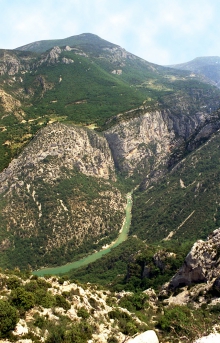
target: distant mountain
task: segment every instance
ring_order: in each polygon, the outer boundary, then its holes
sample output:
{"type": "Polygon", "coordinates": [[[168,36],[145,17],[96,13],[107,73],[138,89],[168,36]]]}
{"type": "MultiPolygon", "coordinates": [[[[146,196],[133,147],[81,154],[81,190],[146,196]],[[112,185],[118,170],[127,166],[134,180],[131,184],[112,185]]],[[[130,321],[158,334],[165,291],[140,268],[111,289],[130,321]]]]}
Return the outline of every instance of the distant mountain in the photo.
{"type": "Polygon", "coordinates": [[[211,56],[209,57],[198,57],[188,62],[180,64],[170,65],[169,67],[181,70],[185,70],[193,72],[202,75],[206,78],[207,81],[211,81],[212,84],[220,88],[220,57],[216,56],[211,56]]]}

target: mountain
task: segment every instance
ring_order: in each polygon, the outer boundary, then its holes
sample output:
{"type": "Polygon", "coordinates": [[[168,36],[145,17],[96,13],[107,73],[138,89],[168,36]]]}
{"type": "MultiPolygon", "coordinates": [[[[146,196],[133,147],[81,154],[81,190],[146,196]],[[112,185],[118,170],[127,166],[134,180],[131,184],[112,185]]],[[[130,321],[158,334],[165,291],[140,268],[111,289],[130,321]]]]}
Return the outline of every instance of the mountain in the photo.
{"type": "Polygon", "coordinates": [[[1,99],[0,166],[2,171],[0,175],[0,190],[1,226],[0,230],[1,266],[36,269],[44,266],[61,265],[79,258],[112,242],[117,236],[122,226],[127,193],[134,189],[134,202],[130,234],[151,243],[160,242],[168,236],[174,240],[185,237],[190,243],[207,235],[218,226],[216,204],[218,192],[214,197],[212,185],[217,182],[218,168],[214,161],[218,160],[218,140],[220,97],[220,89],[205,82],[204,77],[191,75],[191,72],[162,67],[145,61],[117,46],[91,34],[85,34],[61,40],[36,42],[15,50],[0,50],[0,93],[1,99]],[[204,187],[199,187],[197,200],[191,196],[194,183],[206,184],[211,176],[213,181],[205,191],[210,202],[208,207],[203,195],[204,187]],[[195,169],[191,168],[193,155],[197,163],[195,169]],[[191,218],[196,224],[196,230],[191,234],[192,225],[191,218]],[[202,204],[202,215],[196,210],[202,204]]]}
{"type": "Polygon", "coordinates": [[[111,43],[105,40],[100,38],[99,36],[89,33],[83,33],[83,34],[72,36],[64,39],[44,40],[35,42],[16,48],[15,50],[23,51],[27,51],[39,53],[42,53],[56,46],[62,47],[69,46],[79,46],[80,48],[84,47],[84,49],[91,53],[91,49],[92,49],[94,53],[95,51],[98,53],[102,52],[103,47],[104,49],[108,48],[111,49],[116,48],[120,48],[119,46],[111,43]]]}
{"type": "Polygon", "coordinates": [[[198,57],[188,62],[180,64],[170,65],[171,68],[174,68],[180,70],[185,70],[193,72],[200,75],[204,76],[206,81],[211,83],[219,88],[220,86],[220,57],[216,56],[212,56],[208,57],[198,57]]]}
{"type": "MultiPolygon", "coordinates": [[[[118,120],[123,116],[128,117],[130,111],[143,105],[151,109],[167,106],[166,102],[184,98],[191,110],[195,107],[194,100],[199,101],[205,92],[211,101],[211,111],[218,106],[219,91],[202,82],[200,77],[190,76],[190,72],[176,70],[159,66],[145,61],[117,46],[91,34],[84,34],[77,36],[71,37],[66,40],[57,40],[54,47],[54,41],[47,41],[32,43],[30,52],[30,46],[19,48],[22,50],[0,50],[0,100],[1,110],[0,125],[1,129],[0,142],[0,170],[6,167],[13,157],[19,153],[24,145],[28,143],[35,133],[49,122],[60,121],[86,125],[92,124],[101,131],[118,120]],[[40,53],[34,47],[43,46],[40,53]],[[191,95],[192,91],[194,95],[192,99],[191,95]]],[[[138,117],[138,110],[132,114],[138,117]]]]}
{"type": "Polygon", "coordinates": [[[100,247],[112,241],[120,231],[124,217],[125,197],[117,187],[114,165],[110,150],[105,139],[90,130],[56,123],[41,130],[17,158],[0,174],[1,180],[1,222],[3,226],[1,232],[2,239],[1,250],[5,250],[6,266],[8,262],[13,266],[27,267],[28,265],[35,268],[47,264],[61,264],[73,260],[75,255],[100,247]]]}
{"type": "Polygon", "coordinates": [[[217,66],[216,58],[200,58],[193,64],[205,72],[163,67],[143,60],[120,47],[91,34],[83,34],[65,39],[35,42],[14,50],[0,50],[0,298],[0,338],[2,342],[67,342],[85,343],[89,340],[105,343],[137,342],[142,339],[173,343],[183,341],[198,343],[195,339],[207,335],[210,340],[219,338],[218,332],[220,283],[219,276],[219,235],[220,212],[219,200],[220,92],[217,82],[209,76],[207,65],[217,66]],[[61,277],[37,277],[42,272],[38,268],[60,266],[80,260],[107,247],[108,254],[80,268],[73,269],[61,277]],[[129,234],[119,246],[111,246],[132,217],[129,234]]]}
{"type": "MultiPolygon", "coordinates": [[[[150,187],[146,187],[146,184],[138,191],[134,194],[133,219],[131,230],[131,234],[134,233],[140,238],[152,242],[163,240],[190,241],[196,240],[199,237],[204,238],[213,230],[219,227],[218,185],[219,183],[219,121],[218,119],[206,124],[191,137],[189,139],[187,144],[174,151],[174,155],[178,156],[179,162],[165,175],[161,178],[159,182],[151,182],[150,187]]],[[[147,181],[147,185],[149,185],[149,180],[145,180],[147,181]]],[[[171,164],[173,160],[171,156],[171,164]]]]}

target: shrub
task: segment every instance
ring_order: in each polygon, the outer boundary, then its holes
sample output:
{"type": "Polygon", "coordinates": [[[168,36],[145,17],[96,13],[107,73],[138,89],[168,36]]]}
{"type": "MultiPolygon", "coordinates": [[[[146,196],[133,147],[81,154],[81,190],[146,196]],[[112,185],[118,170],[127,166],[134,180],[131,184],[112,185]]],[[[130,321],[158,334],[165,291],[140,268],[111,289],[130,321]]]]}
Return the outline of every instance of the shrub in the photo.
{"type": "Polygon", "coordinates": [[[83,318],[84,319],[90,318],[88,317],[90,316],[87,310],[83,307],[81,308],[77,311],[77,314],[78,316],[83,318]]]}
{"type": "Polygon", "coordinates": [[[133,335],[138,332],[137,326],[133,320],[130,315],[125,312],[120,311],[119,309],[117,309],[110,311],[108,314],[110,319],[115,319],[118,321],[118,325],[121,332],[126,335],[133,335]]]}
{"type": "Polygon", "coordinates": [[[64,326],[59,325],[55,325],[51,328],[50,333],[45,343],[87,343],[88,340],[92,338],[92,335],[93,329],[88,323],[84,322],[81,323],[77,323],[71,326],[71,328],[67,330],[64,326]]]}
{"type": "Polygon", "coordinates": [[[34,295],[30,292],[26,291],[23,287],[19,287],[14,290],[12,290],[10,298],[13,305],[19,309],[19,310],[26,311],[34,307],[35,303],[35,299],[34,295]]]}
{"type": "Polygon", "coordinates": [[[218,304],[212,306],[211,308],[210,306],[210,312],[213,313],[219,314],[220,312],[220,303],[216,303],[218,304]]]}
{"type": "Polygon", "coordinates": [[[90,304],[93,308],[97,309],[98,305],[98,303],[95,298],[91,297],[88,299],[90,304]]]}
{"type": "Polygon", "coordinates": [[[14,276],[8,278],[6,283],[7,283],[8,290],[9,289],[15,289],[21,286],[21,280],[14,276]]]}
{"type": "Polygon", "coordinates": [[[0,338],[6,337],[6,336],[10,331],[14,329],[18,320],[18,317],[16,309],[7,302],[2,300],[0,300],[0,338]]]}
{"type": "Polygon", "coordinates": [[[116,337],[112,336],[107,339],[107,343],[118,343],[118,339],[116,337]]]}
{"type": "Polygon", "coordinates": [[[140,294],[135,294],[123,297],[118,304],[122,307],[126,308],[130,311],[138,311],[143,309],[149,306],[148,302],[149,298],[148,295],[147,295],[143,293],[138,293],[140,294]]]}
{"type": "Polygon", "coordinates": [[[42,306],[46,308],[50,308],[56,305],[56,300],[54,296],[48,292],[42,289],[38,289],[36,293],[36,302],[37,304],[42,306]]]}
{"type": "Polygon", "coordinates": [[[45,317],[41,316],[38,314],[37,313],[35,317],[34,326],[35,326],[41,329],[44,327],[46,322],[45,317]]]}
{"type": "Polygon", "coordinates": [[[72,307],[70,305],[65,298],[61,295],[56,295],[55,298],[56,303],[55,306],[60,307],[61,307],[65,310],[67,311],[68,310],[72,307]]]}
{"type": "Polygon", "coordinates": [[[177,332],[187,333],[191,323],[192,321],[190,309],[185,306],[173,306],[173,307],[165,309],[164,310],[164,315],[159,319],[158,323],[158,327],[163,330],[170,332],[170,331],[174,330],[177,332]]]}

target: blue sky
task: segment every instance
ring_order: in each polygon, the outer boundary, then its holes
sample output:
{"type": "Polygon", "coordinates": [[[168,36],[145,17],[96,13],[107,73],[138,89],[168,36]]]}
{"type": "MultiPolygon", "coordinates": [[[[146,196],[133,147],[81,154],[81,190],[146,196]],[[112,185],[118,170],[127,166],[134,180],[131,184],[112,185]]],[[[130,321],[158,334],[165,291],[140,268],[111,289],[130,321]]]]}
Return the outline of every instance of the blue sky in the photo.
{"type": "Polygon", "coordinates": [[[63,38],[87,32],[96,34],[102,38],[119,45],[136,55],[148,61],[164,65],[185,62],[199,56],[220,56],[220,0],[214,0],[87,0],[0,0],[0,49],[12,49],[38,40],[63,38]]]}

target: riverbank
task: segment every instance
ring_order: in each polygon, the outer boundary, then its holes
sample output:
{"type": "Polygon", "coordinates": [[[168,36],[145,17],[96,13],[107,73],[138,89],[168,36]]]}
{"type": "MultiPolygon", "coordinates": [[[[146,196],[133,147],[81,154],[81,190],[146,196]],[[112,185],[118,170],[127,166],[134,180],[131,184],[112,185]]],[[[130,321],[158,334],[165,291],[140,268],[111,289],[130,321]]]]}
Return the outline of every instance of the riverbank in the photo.
{"type": "Polygon", "coordinates": [[[125,213],[125,219],[123,223],[122,228],[117,239],[109,245],[101,250],[85,257],[77,261],[72,262],[65,265],[51,268],[44,268],[33,272],[33,274],[38,276],[51,275],[57,275],[69,272],[71,269],[75,269],[86,265],[95,261],[111,251],[111,249],[117,246],[123,242],[127,239],[130,226],[131,222],[132,198],[132,192],[131,192],[126,195],[127,200],[127,203],[125,213]]]}

